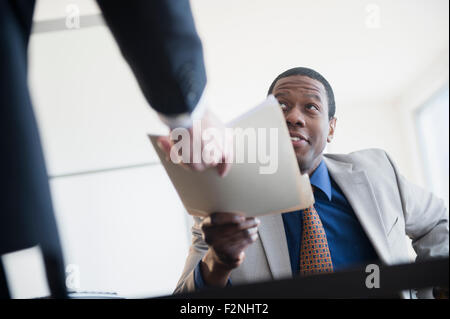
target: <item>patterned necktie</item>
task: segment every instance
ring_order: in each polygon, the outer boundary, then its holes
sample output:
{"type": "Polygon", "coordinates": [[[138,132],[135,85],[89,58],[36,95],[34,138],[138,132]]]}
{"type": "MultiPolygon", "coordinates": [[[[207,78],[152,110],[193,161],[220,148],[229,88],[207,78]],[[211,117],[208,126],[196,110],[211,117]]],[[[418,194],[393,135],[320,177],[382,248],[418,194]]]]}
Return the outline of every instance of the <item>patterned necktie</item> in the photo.
{"type": "Polygon", "coordinates": [[[300,275],[308,275],[312,274],[333,272],[333,267],[330,253],[324,228],[317,212],[313,205],[303,211],[303,223],[300,258],[300,275]]]}

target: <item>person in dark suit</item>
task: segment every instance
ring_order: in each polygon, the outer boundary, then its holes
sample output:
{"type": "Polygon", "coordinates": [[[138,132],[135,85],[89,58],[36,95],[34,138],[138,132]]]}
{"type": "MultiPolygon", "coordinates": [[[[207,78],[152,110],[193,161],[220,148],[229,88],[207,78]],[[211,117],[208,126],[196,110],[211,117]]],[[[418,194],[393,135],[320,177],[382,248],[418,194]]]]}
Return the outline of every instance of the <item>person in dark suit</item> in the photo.
{"type": "MultiPolygon", "coordinates": [[[[49,287],[53,297],[66,297],[65,278],[63,256],[52,206],[45,163],[27,83],[27,49],[31,30],[35,0],[0,0],[0,135],[1,147],[0,166],[2,190],[0,204],[0,255],[39,245],[43,253],[49,287]]],[[[191,129],[193,120],[197,118],[207,123],[209,127],[222,127],[222,123],[209,112],[204,110],[203,93],[206,81],[201,42],[197,34],[188,0],[135,0],[126,2],[107,0],[97,0],[99,5],[124,57],[129,64],[147,101],[159,113],[161,118],[170,128],[181,127],[191,129]]],[[[226,174],[230,164],[225,163],[219,164],[198,163],[187,165],[198,171],[216,165],[220,175],[226,174]]],[[[0,261],[0,298],[10,298],[4,271],[0,261]]],[[[161,144],[167,152],[170,141],[162,139],[161,144]]]]}

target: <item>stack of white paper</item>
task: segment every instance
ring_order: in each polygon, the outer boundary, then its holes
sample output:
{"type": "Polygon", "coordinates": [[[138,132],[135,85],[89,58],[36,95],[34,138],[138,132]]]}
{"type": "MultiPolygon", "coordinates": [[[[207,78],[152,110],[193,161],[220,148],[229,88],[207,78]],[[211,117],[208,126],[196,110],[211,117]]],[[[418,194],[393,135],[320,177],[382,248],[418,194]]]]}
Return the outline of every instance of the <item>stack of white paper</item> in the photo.
{"type": "Polygon", "coordinates": [[[307,175],[301,175],[285,120],[277,101],[272,95],[267,100],[242,116],[232,122],[229,126],[235,132],[234,143],[234,160],[231,170],[227,176],[223,178],[218,175],[216,169],[209,169],[203,172],[195,172],[184,168],[165,159],[165,155],[156,144],[157,136],[150,136],[151,141],[186,209],[191,215],[204,216],[214,212],[240,212],[247,216],[254,216],[292,211],[307,208],[314,202],[311,186],[307,175]]]}

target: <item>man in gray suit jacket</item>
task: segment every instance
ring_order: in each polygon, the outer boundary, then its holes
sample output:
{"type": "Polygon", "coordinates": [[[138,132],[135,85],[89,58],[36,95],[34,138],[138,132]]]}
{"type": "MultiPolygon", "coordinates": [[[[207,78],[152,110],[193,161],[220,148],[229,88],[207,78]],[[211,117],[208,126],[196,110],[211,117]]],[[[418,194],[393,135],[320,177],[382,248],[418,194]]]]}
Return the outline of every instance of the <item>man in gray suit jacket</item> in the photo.
{"type": "MultiPolygon", "coordinates": [[[[279,101],[285,117],[301,172],[309,175],[314,190],[315,202],[314,206],[323,225],[334,271],[375,263],[390,265],[412,262],[408,250],[408,241],[406,236],[410,237],[418,260],[448,256],[449,246],[449,232],[448,213],[443,202],[432,194],[406,181],[386,152],[379,149],[370,149],[346,154],[322,154],[326,144],[332,141],[336,125],[334,95],[330,85],[322,76],[313,70],[305,68],[293,68],[279,75],[272,84],[269,90],[279,101]]],[[[250,218],[228,213],[215,213],[204,219],[195,217],[195,223],[192,229],[193,239],[183,273],[174,293],[191,291],[210,286],[221,286],[287,278],[301,273],[302,267],[300,262],[303,220],[302,211],[250,218]]],[[[404,298],[414,297],[410,292],[401,292],[404,298]]],[[[423,291],[422,296],[431,296],[429,291],[423,291]]]]}

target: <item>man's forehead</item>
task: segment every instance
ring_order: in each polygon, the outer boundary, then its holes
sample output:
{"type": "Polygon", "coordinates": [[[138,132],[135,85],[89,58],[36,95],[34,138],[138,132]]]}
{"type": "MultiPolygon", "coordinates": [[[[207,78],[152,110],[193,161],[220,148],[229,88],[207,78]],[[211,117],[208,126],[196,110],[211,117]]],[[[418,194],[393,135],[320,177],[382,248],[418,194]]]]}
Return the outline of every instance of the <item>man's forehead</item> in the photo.
{"type": "Polygon", "coordinates": [[[297,75],[291,76],[283,78],[277,81],[274,88],[274,94],[278,93],[280,94],[287,93],[291,90],[311,91],[310,94],[314,94],[314,93],[325,96],[326,92],[324,87],[322,83],[316,80],[306,76],[297,75]]]}

